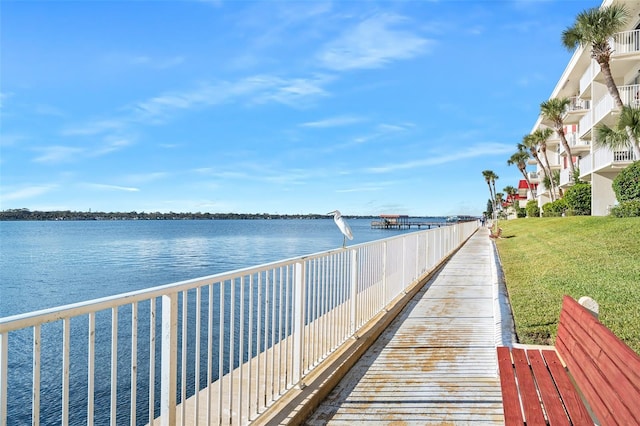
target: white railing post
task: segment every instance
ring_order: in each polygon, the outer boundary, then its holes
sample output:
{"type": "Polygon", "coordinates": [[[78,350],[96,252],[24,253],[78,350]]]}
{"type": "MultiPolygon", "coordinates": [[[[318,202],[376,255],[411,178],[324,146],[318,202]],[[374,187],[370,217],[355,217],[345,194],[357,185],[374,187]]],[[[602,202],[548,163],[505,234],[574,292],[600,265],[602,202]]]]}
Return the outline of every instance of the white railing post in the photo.
{"type": "Polygon", "coordinates": [[[407,240],[406,236],[402,236],[402,240],[402,286],[403,290],[406,290],[407,286],[406,271],[406,262],[407,258],[406,251],[406,240],[407,240]]]}
{"type": "Polygon", "coordinates": [[[7,390],[8,358],[8,333],[0,333],[0,426],[7,426],[7,390]]]}
{"type": "Polygon", "coordinates": [[[357,337],[355,336],[357,328],[358,300],[358,267],[357,250],[352,248],[351,253],[351,268],[350,272],[351,294],[351,310],[350,333],[352,336],[357,337]]]}
{"type": "Polygon", "coordinates": [[[294,278],[293,312],[292,314],[293,322],[292,326],[293,340],[293,367],[293,383],[301,387],[305,387],[301,380],[303,373],[303,362],[305,315],[304,316],[305,306],[305,278],[304,280],[305,271],[304,262],[300,261],[295,263],[294,278]]]}
{"type": "Polygon", "coordinates": [[[382,263],[383,261],[382,270],[382,285],[383,301],[385,307],[388,302],[387,276],[387,243],[386,240],[383,244],[383,254],[382,263]]]}
{"type": "Polygon", "coordinates": [[[162,426],[172,426],[176,424],[176,397],[177,375],[177,353],[178,293],[173,293],[162,296],[162,336],[161,369],[161,410],[162,426]]]}

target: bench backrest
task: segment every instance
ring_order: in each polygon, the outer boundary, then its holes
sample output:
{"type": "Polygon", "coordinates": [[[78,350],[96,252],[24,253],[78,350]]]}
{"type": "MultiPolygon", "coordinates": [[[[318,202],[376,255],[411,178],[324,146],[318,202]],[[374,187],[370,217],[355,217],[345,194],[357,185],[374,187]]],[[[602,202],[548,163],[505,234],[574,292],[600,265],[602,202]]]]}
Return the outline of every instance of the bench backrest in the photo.
{"type": "Polygon", "coordinates": [[[582,392],[599,421],[604,425],[613,424],[640,424],[640,357],[600,322],[587,310],[570,297],[565,296],[560,316],[556,344],[556,349],[566,364],[578,387],[582,392]]]}

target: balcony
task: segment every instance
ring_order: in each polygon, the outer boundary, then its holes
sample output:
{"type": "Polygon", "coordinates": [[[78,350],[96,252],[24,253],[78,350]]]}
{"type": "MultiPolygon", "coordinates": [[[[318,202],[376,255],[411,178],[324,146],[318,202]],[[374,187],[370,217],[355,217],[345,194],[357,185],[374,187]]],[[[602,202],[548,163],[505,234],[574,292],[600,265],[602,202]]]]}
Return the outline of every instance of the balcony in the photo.
{"type": "Polygon", "coordinates": [[[530,182],[531,180],[533,184],[535,182],[533,181],[538,181],[540,178],[540,176],[538,172],[528,172],[528,175],[530,182]]]}
{"type": "MultiPolygon", "coordinates": [[[[579,138],[577,133],[570,133],[565,135],[573,156],[577,154],[590,151],[591,145],[589,140],[579,138]]],[[[560,145],[560,155],[565,157],[566,153],[564,147],[564,146],[560,145]]]]}
{"type": "Polygon", "coordinates": [[[608,172],[617,171],[627,166],[636,160],[634,153],[631,149],[617,150],[613,151],[605,147],[601,147],[593,152],[593,172],[608,172]]]}
{"type": "Polygon", "coordinates": [[[571,169],[567,168],[565,169],[560,171],[560,185],[561,187],[565,186],[570,185],[572,184],[574,180],[570,170],[571,169]]]}
{"type": "Polygon", "coordinates": [[[590,153],[585,156],[578,161],[578,165],[580,172],[580,177],[582,178],[590,174],[591,174],[593,168],[592,167],[592,154],[590,153]]]}
{"type": "MultiPolygon", "coordinates": [[[[632,30],[618,33],[611,37],[609,41],[612,51],[611,61],[616,63],[612,66],[612,70],[615,74],[613,78],[617,81],[625,75],[632,69],[637,66],[637,57],[640,52],[640,30],[632,30]]],[[[591,60],[589,65],[581,77],[579,86],[580,96],[590,97],[591,84],[595,79],[602,80],[600,66],[595,60],[591,60]]]]}
{"type": "Polygon", "coordinates": [[[571,103],[568,106],[563,119],[564,124],[573,124],[578,123],[582,116],[588,112],[591,104],[589,100],[584,100],[577,96],[569,98],[571,103]]]}

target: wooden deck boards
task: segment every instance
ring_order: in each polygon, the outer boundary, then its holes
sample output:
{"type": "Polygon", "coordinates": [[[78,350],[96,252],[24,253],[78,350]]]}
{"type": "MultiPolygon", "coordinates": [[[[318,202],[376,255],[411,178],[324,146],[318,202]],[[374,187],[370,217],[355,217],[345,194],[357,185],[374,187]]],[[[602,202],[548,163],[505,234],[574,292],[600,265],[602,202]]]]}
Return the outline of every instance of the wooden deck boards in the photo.
{"type": "Polygon", "coordinates": [[[499,380],[497,373],[492,269],[490,265],[493,259],[492,247],[485,228],[471,238],[461,249],[409,304],[401,314],[351,370],[306,423],[311,426],[371,423],[384,424],[399,422],[403,424],[467,424],[471,423],[504,424],[499,380]]]}

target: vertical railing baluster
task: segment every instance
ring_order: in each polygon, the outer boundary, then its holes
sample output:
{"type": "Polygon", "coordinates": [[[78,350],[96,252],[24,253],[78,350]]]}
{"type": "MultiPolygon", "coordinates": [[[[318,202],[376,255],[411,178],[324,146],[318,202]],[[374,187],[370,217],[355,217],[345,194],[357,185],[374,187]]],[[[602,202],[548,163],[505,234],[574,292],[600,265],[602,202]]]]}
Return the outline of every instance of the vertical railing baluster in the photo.
{"type": "Polygon", "coordinates": [[[95,312],[91,312],[88,317],[88,347],[87,362],[88,366],[87,371],[87,425],[92,426],[94,423],[94,412],[95,366],[95,323],[96,319],[95,312]]]}
{"type": "Polygon", "coordinates": [[[292,299],[293,286],[290,271],[290,266],[285,266],[285,281],[286,285],[285,294],[285,337],[286,341],[285,360],[285,375],[284,382],[286,387],[290,386],[289,380],[290,376],[290,358],[289,356],[290,352],[289,348],[293,347],[292,334],[289,333],[290,317],[293,313],[292,309],[290,314],[289,306],[292,299]]]}
{"type": "Polygon", "coordinates": [[[63,345],[62,356],[63,360],[62,373],[62,416],[61,423],[66,426],[69,422],[69,376],[70,354],[70,318],[65,318],[63,321],[63,345]]]}
{"type": "Polygon", "coordinates": [[[131,377],[130,384],[130,425],[136,425],[136,413],[137,379],[137,336],[138,314],[138,302],[134,302],[131,304],[132,312],[131,335],[131,369],[130,373],[131,377]]]}
{"type": "MultiPolygon", "coordinates": [[[[207,381],[206,396],[207,400],[206,405],[206,415],[205,424],[208,426],[212,424],[211,413],[212,405],[211,401],[212,391],[212,380],[213,376],[212,372],[213,366],[213,311],[213,287],[214,283],[208,284],[208,315],[207,322],[208,320],[207,329],[207,381]]],[[[218,380],[221,381],[221,376],[218,380]]]]}
{"type": "Polygon", "coordinates": [[[357,252],[354,248],[351,251],[350,277],[351,289],[351,311],[350,334],[354,337],[356,333],[356,329],[358,310],[358,259],[357,252]]]}
{"type": "Polygon", "coordinates": [[[8,332],[0,333],[0,426],[7,426],[7,391],[8,393],[7,385],[8,363],[8,332]]]}
{"type": "Polygon", "coordinates": [[[233,424],[234,390],[233,382],[234,372],[235,346],[235,286],[236,282],[235,279],[230,279],[230,292],[229,315],[229,371],[228,375],[229,379],[229,389],[228,393],[229,399],[228,406],[229,404],[229,419],[228,417],[229,424],[233,424]]]}
{"type": "Polygon", "coordinates": [[[248,368],[246,384],[247,382],[247,418],[249,422],[252,420],[252,416],[254,412],[252,408],[253,402],[251,395],[252,389],[252,370],[254,362],[253,361],[253,328],[254,302],[253,304],[254,296],[253,285],[254,281],[253,278],[255,274],[249,274],[249,292],[248,331],[247,336],[248,368]]]}
{"type": "Polygon", "coordinates": [[[180,358],[181,366],[181,380],[180,393],[181,397],[180,406],[181,417],[180,424],[184,426],[186,423],[186,396],[187,374],[187,333],[188,311],[188,290],[182,291],[182,316],[181,339],[181,354],[180,358]]]}
{"type": "Polygon", "coordinates": [[[40,356],[41,352],[41,327],[39,324],[34,326],[33,333],[33,368],[32,403],[32,425],[38,425],[40,416],[40,380],[41,358],[40,356]]]}
{"type": "Polygon", "coordinates": [[[193,424],[197,426],[199,422],[200,377],[200,369],[201,327],[201,294],[202,288],[197,286],[196,293],[196,329],[194,363],[194,420],[193,424]]]}
{"type": "Polygon", "coordinates": [[[239,346],[238,350],[239,356],[238,381],[239,385],[238,392],[238,423],[243,423],[242,419],[244,404],[243,397],[244,385],[243,381],[244,361],[244,308],[245,310],[244,301],[244,282],[245,276],[240,276],[240,303],[239,322],[240,320],[239,329],[239,346]]]}
{"type": "Polygon", "coordinates": [[[268,343],[269,321],[269,302],[270,293],[269,288],[270,282],[269,275],[267,271],[265,271],[264,276],[265,276],[264,303],[264,331],[262,336],[264,348],[264,373],[261,378],[263,382],[264,402],[265,406],[267,405],[268,397],[267,379],[268,375],[269,357],[268,343]]]}
{"type": "Polygon", "coordinates": [[[275,382],[276,380],[275,370],[276,350],[275,342],[276,330],[276,317],[277,308],[276,310],[277,281],[275,271],[275,269],[272,269],[272,291],[271,314],[272,319],[271,320],[271,377],[271,401],[275,400],[276,390],[275,382]]]}
{"type": "Polygon", "coordinates": [[[110,394],[110,423],[112,426],[116,426],[117,422],[116,416],[117,408],[117,367],[118,355],[117,351],[118,343],[118,306],[111,308],[112,315],[111,322],[111,378],[110,383],[111,387],[110,394]]]}
{"type": "Polygon", "coordinates": [[[155,415],[155,367],[156,323],[156,299],[152,297],[149,301],[150,303],[149,326],[149,377],[148,398],[149,402],[148,407],[148,422],[152,426],[155,415]]]}
{"type": "Polygon", "coordinates": [[[161,412],[162,426],[174,426],[176,423],[176,397],[177,375],[177,355],[178,297],[178,293],[172,293],[162,296],[162,336],[161,367],[161,412]]]}
{"type": "Polygon", "coordinates": [[[263,272],[258,272],[257,289],[258,295],[257,294],[256,312],[257,316],[256,339],[257,352],[256,361],[256,410],[259,412],[263,406],[261,402],[260,392],[262,388],[260,380],[262,376],[261,369],[261,358],[262,354],[261,341],[261,333],[263,312],[262,301],[263,292],[262,287],[263,278],[262,280],[263,272]]]}
{"type": "Polygon", "coordinates": [[[218,283],[220,288],[219,301],[219,333],[218,352],[219,350],[218,359],[219,368],[218,377],[218,406],[217,410],[218,414],[218,425],[222,424],[223,408],[223,388],[224,366],[224,356],[225,342],[224,338],[225,324],[225,280],[218,283]]]}
{"type": "Polygon", "coordinates": [[[305,300],[304,265],[304,261],[298,261],[295,265],[294,277],[293,302],[293,365],[293,383],[303,387],[301,380],[303,364],[304,328],[304,306],[305,300]]]}

